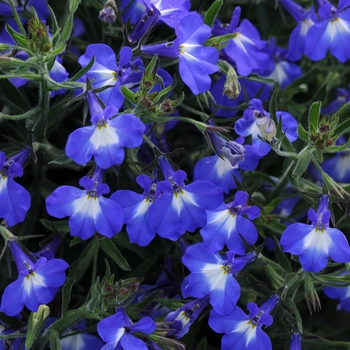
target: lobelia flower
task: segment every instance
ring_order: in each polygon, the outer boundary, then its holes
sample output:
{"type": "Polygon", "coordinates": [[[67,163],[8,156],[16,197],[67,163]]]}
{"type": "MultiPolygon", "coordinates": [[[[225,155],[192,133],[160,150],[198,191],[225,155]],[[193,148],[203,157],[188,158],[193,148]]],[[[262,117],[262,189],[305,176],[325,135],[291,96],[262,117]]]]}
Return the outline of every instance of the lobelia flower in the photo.
{"type": "Polygon", "coordinates": [[[307,32],[305,42],[305,54],[314,61],[324,59],[329,49],[331,54],[337,58],[340,62],[344,62],[350,58],[350,49],[346,43],[350,40],[350,15],[349,0],[340,0],[339,2],[338,9],[326,0],[318,0],[319,6],[318,15],[320,19],[319,22],[315,23],[307,32]]]}
{"type": "Polygon", "coordinates": [[[294,18],[298,23],[297,27],[293,30],[291,34],[289,39],[287,59],[293,61],[300,60],[305,49],[305,41],[308,30],[312,27],[317,20],[316,15],[312,7],[310,10],[306,10],[302,7],[291,0],[280,0],[280,2],[294,18]]]}
{"type": "Polygon", "coordinates": [[[212,47],[203,46],[204,42],[211,36],[211,28],[203,23],[202,17],[194,12],[182,18],[178,23],[175,29],[177,37],[173,42],[169,42],[151,45],[141,46],[141,51],[151,55],[157,54],[166,57],[179,58],[179,69],[180,75],[185,84],[191,89],[192,93],[196,95],[208,91],[211,85],[211,79],[209,75],[219,70],[217,64],[219,56],[218,50],[212,47]]]}
{"type": "Polygon", "coordinates": [[[23,164],[31,154],[31,149],[28,147],[24,147],[20,152],[6,160],[6,157],[4,153],[0,151],[0,218],[5,219],[8,225],[12,226],[20,222],[24,221],[27,212],[30,206],[31,200],[29,193],[23,186],[14,181],[14,177],[21,177],[23,174],[23,170],[22,166],[23,164]]]}
{"type": "Polygon", "coordinates": [[[270,72],[266,75],[268,79],[272,79],[279,83],[282,89],[283,89],[294,81],[302,75],[302,70],[297,64],[293,63],[287,61],[287,50],[282,48],[278,47],[274,38],[270,38],[266,47],[265,50],[270,56],[272,59],[270,65],[270,72]]]}
{"type": "Polygon", "coordinates": [[[244,139],[240,137],[234,141],[230,141],[226,140],[214,132],[208,132],[212,144],[219,155],[215,155],[203,158],[196,165],[194,171],[194,179],[209,181],[222,189],[226,194],[235,187],[235,183],[232,178],[232,173],[241,181],[241,176],[238,169],[247,170],[254,170],[257,166],[259,161],[263,155],[253,147],[250,145],[243,145],[244,139]]]}
{"type": "Polygon", "coordinates": [[[137,333],[150,334],[154,332],[156,328],[155,322],[149,317],[142,317],[137,323],[133,323],[126,313],[124,308],[118,308],[117,313],[100,321],[97,326],[98,333],[102,339],[106,343],[101,350],[116,350],[120,349],[129,350],[147,350],[148,348],[144,341],[134,336],[132,333],[137,332],[137,333]]]}
{"type": "MultiPolygon", "coordinates": [[[[269,144],[259,139],[259,136],[263,138],[268,138],[260,132],[264,126],[270,122],[270,114],[263,109],[262,103],[259,99],[254,99],[249,102],[249,106],[244,112],[242,118],[236,121],[234,128],[237,134],[244,137],[252,135],[252,146],[256,148],[262,155],[266,155],[271,149],[269,144]]],[[[294,142],[298,137],[297,129],[299,125],[292,115],[287,112],[277,111],[277,120],[282,122],[282,129],[289,141],[294,142]]]]}
{"type": "Polygon", "coordinates": [[[124,224],[126,224],[126,229],[131,243],[136,243],[141,246],[146,246],[152,241],[156,234],[155,230],[151,229],[148,216],[149,208],[159,195],[156,184],[150,178],[145,175],[139,175],[136,179],[137,183],[145,190],[142,194],[127,190],[119,190],[112,194],[110,198],[119,204],[123,211],[124,215],[124,224]]]}
{"type": "Polygon", "coordinates": [[[234,10],[230,24],[217,24],[213,26],[213,36],[219,36],[229,34],[235,34],[234,38],[229,40],[229,42],[222,51],[229,60],[234,62],[237,68],[238,75],[246,76],[250,75],[253,71],[261,75],[270,62],[270,56],[261,50],[266,46],[266,42],[261,40],[259,33],[252,23],[246,19],[243,20],[239,26],[238,25],[241,13],[241,9],[238,5],[234,10]]]}
{"type": "Polygon", "coordinates": [[[251,245],[255,243],[258,237],[258,234],[254,224],[250,220],[257,219],[260,215],[260,209],[256,206],[248,206],[249,194],[243,191],[238,191],[235,195],[234,200],[227,204],[224,203],[214,210],[207,210],[207,224],[199,231],[203,238],[203,247],[207,252],[212,253],[222,250],[225,245],[226,245],[228,249],[236,254],[243,255],[247,252],[241,236],[251,245]],[[249,220],[243,216],[243,215],[247,215],[249,220]]]}
{"type": "Polygon", "coordinates": [[[159,157],[159,161],[165,180],[158,183],[157,189],[161,194],[151,205],[148,212],[148,219],[150,224],[150,228],[155,231],[162,237],[175,241],[186,231],[193,232],[199,227],[203,227],[206,222],[206,216],[205,209],[213,209],[223,202],[223,197],[222,190],[217,187],[213,184],[207,181],[196,181],[188,185],[184,183],[187,175],[182,169],[175,172],[165,157],[159,157]]]}
{"type": "Polygon", "coordinates": [[[2,312],[9,316],[15,316],[20,313],[25,305],[31,311],[36,312],[41,304],[47,304],[53,300],[60,286],[64,284],[66,278],[65,271],[69,266],[64,260],[58,259],[47,260],[44,256],[37,260],[23,252],[16,240],[8,240],[9,246],[16,263],[19,274],[18,279],[10,284],[5,290],[2,296],[0,310],[2,312]]]}
{"type": "Polygon", "coordinates": [[[66,146],[66,154],[77,163],[82,165],[88,163],[93,156],[97,165],[101,168],[106,169],[115,164],[120,164],[123,162],[125,153],[123,147],[133,148],[141,145],[143,141],[143,133],[146,127],[139,118],[131,114],[124,114],[117,116],[118,110],[116,107],[112,106],[102,109],[93,90],[88,90],[87,95],[91,117],[92,126],[81,127],[69,135],[66,146]]]}
{"type": "Polygon", "coordinates": [[[203,298],[209,295],[210,299],[210,303],[215,311],[221,315],[227,315],[233,310],[240,296],[240,287],[233,275],[240,270],[246,265],[247,261],[240,259],[234,259],[234,253],[229,251],[224,259],[219,253],[208,253],[204,248],[203,243],[198,243],[192,245],[187,248],[185,254],[182,258],[183,264],[190,270],[191,274],[185,278],[182,284],[182,293],[185,299],[187,297],[203,298]]]}
{"type": "Polygon", "coordinates": [[[308,217],[312,224],[306,224],[298,223],[290,225],[282,234],[280,242],[284,251],[299,256],[299,261],[306,272],[318,272],[325,268],[328,262],[329,257],[336,262],[344,263],[345,262],[350,262],[350,249],[346,238],[342,232],[338,229],[329,227],[330,212],[328,209],[328,196],[322,195],[317,213],[311,208],[308,212],[308,217]]]}
{"type": "Polygon", "coordinates": [[[83,68],[95,57],[95,63],[90,69],[79,81],[85,82],[87,77],[92,83],[94,90],[106,86],[112,86],[102,91],[97,94],[106,106],[113,106],[119,109],[122,107],[124,101],[124,97],[120,89],[120,85],[125,85],[138,83],[141,79],[143,73],[135,71],[131,68],[132,52],[131,48],[127,47],[123,47],[120,51],[119,56],[119,64],[116,63],[116,57],[114,51],[108,46],[104,44],[91,44],[86,49],[85,54],[80,57],[78,61],[83,68]]]}
{"type": "Polygon", "coordinates": [[[193,323],[199,316],[204,309],[208,306],[209,302],[209,296],[194,300],[187,303],[185,305],[174,311],[169,313],[165,318],[164,322],[171,322],[167,327],[171,329],[166,336],[173,336],[177,339],[181,338],[188,332],[190,327],[193,323]]]}
{"type": "Polygon", "coordinates": [[[46,207],[49,214],[57,218],[70,217],[68,221],[71,236],[78,236],[84,240],[88,239],[96,232],[108,237],[112,237],[121,230],[123,223],[123,212],[119,205],[113,200],[104,197],[101,195],[109,193],[109,189],[108,185],[103,183],[103,170],[97,167],[91,179],[85,176],[79,180],[80,186],[84,187],[84,190],[76,188],[72,186],[62,186],[57,188],[50,196],[46,198],[46,207]]]}
{"type": "Polygon", "coordinates": [[[247,304],[247,309],[250,311],[248,316],[243,310],[236,306],[230,314],[224,315],[218,314],[215,309],[210,312],[209,325],[216,332],[225,334],[222,339],[221,348],[223,350],[229,350],[233,349],[242,350],[247,349],[270,350],[272,349],[271,340],[261,328],[264,326],[269,326],[273,323],[273,319],[270,313],[279,302],[279,298],[275,293],[263,304],[259,308],[255,303],[251,302],[247,304]]]}

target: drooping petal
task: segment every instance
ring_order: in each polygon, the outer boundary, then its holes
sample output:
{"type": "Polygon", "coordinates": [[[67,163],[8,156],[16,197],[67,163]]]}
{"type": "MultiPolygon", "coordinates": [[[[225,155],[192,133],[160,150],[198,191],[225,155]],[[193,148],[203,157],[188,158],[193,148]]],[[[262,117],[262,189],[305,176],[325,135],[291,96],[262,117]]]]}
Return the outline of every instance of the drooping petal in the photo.
{"type": "Polygon", "coordinates": [[[19,222],[25,221],[24,220],[27,212],[29,208],[31,203],[31,199],[29,194],[27,190],[13,179],[6,176],[0,176],[0,218],[4,218],[9,226],[13,226],[19,222]]]}

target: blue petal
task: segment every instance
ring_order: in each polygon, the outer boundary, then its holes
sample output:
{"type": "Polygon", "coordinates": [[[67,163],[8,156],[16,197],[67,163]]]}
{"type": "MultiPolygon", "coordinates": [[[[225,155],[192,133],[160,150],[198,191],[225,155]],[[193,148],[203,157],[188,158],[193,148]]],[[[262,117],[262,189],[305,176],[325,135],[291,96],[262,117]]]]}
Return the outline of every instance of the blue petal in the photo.
{"type": "Polygon", "coordinates": [[[27,190],[22,186],[16,182],[11,178],[5,177],[0,175],[0,218],[4,218],[9,226],[13,226],[19,222],[25,221],[24,220],[27,212],[30,206],[31,200],[30,196],[27,190]]]}
{"type": "Polygon", "coordinates": [[[288,252],[295,255],[299,255],[303,252],[305,248],[303,243],[304,239],[314,228],[313,226],[299,223],[297,223],[289,226],[282,234],[280,241],[282,247],[284,252],[288,252]]]}
{"type": "Polygon", "coordinates": [[[62,218],[74,214],[74,208],[73,204],[75,200],[82,197],[87,195],[86,191],[76,188],[72,186],[61,186],[56,189],[51,195],[46,198],[46,208],[48,213],[53,216],[57,218],[62,218]]]}
{"type": "Polygon", "coordinates": [[[96,126],[90,126],[88,127],[83,127],[76,130],[69,135],[66,146],[65,151],[67,155],[71,158],[78,164],[82,165],[88,163],[91,159],[93,155],[95,150],[95,146],[91,142],[90,140],[96,129],[96,126]]]}
{"type": "Polygon", "coordinates": [[[110,199],[102,197],[98,198],[101,210],[100,214],[96,218],[95,222],[96,226],[96,231],[101,234],[110,238],[111,238],[116,234],[121,231],[123,224],[123,212],[119,205],[114,201],[110,199]]]}

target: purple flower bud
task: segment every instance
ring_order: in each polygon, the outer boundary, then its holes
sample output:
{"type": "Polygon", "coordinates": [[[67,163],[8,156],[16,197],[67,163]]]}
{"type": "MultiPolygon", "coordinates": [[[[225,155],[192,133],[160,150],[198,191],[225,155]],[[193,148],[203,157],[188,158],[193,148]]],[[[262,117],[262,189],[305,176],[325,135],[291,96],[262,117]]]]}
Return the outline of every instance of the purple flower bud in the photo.
{"type": "Polygon", "coordinates": [[[112,24],[114,23],[116,19],[116,15],[114,11],[111,7],[106,7],[100,11],[99,14],[98,19],[103,22],[112,24]]]}

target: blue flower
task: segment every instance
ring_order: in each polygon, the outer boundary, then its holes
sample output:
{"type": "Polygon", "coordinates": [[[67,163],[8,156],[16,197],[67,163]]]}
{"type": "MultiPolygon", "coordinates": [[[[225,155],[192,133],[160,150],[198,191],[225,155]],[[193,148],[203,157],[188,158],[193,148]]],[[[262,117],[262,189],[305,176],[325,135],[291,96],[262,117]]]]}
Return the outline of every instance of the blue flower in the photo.
{"type": "Polygon", "coordinates": [[[46,198],[46,206],[49,214],[57,218],[70,217],[68,222],[70,229],[71,236],[78,236],[84,240],[88,239],[96,232],[108,237],[112,237],[121,230],[123,223],[123,212],[119,205],[114,201],[101,195],[109,193],[109,188],[107,184],[102,183],[102,171],[97,167],[91,180],[85,176],[81,178],[79,184],[85,189],[83,190],[70,186],[62,186],[57,188],[50,196],[46,198]]]}
{"type": "Polygon", "coordinates": [[[348,242],[343,233],[339,229],[329,227],[330,212],[328,209],[328,196],[322,195],[317,213],[312,208],[308,212],[308,217],[312,224],[310,225],[299,223],[290,225],[283,233],[280,241],[283,251],[299,256],[299,260],[305,271],[310,272],[319,272],[327,265],[329,256],[335,261],[343,263],[350,262],[350,250],[348,242]]]}
{"type": "Polygon", "coordinates": [[[5,219],[8,225],[12,226],[20,222],[24,221],[27,212],[30,206],[31,200],[29,193],[25,188],[14,181],[14,177],[21,177],[23,173],[22,165],[29,156],[31,152],[30,147],[25,147],[22,151],[7,160],[5,154],[0,151],[0,218],[5,219]]]}
{"type": "Polygon", "coordinates": [[[336,99],[330,103],[327,107],[323,107],[322,109],[322,113],[325,114],[332,114],[336,112],[340,109],[341,106],[350,101],[350,93],[349,89],[339,88],[337,91],[336,95],[337,95],[336,99]]]}
{"type": "MultiPolygon", "coordinates": [[[[250,101],[248,108],[244,111],[242,119],[237,120],[234,127],[237,134],[244,137],[252,135],[252,144],[262,155],[266,155],[270,150],[271,148],[268,143],[260,140],[259,136],[262,137],[263,136],[258,125],[264,125],[264,123],[269,122],[270,117],[269,113],[264,110],[262,106],[262,102],[258,99],[254,99],[250,101]]],[[[297,129],[299,125],[292,115],[286,112],[277,111],[277,120],[282,122],[282,129],[288,139],[293,143],[298,137],[297,129]]]]}
{"type": "Polygon", "coordinates": [[[116,57],[114,51],[108,46],[104,44],[91,44],[86,48],[86,53],[79,58],[78,62],[84,67],[95,57],[95,63],[87,73],[80,80],[85,83],[87,76],[92,82],[94,90],[95,89],[107,86],[112,86],[98,93],[98,96],[106,106],[113,106],[119,109],[123,105],[124,97],[121,92],[120,86],[125,84],[139,82],[142,76],[142,72],[134,72],[131,68],[132,50],[128,47],[123,47],[120,52],[119,64],[116,63],[116,57]]]}
{"type": "Polygon", "coordinates": [[[25,305],[31,311],[36,312],[41,304],[47,304],[53,300],[60,286],[64,284],[66,278],[65,271],[69,266],[64,260],[58,259],[47,260],[43,257],[36,261],[24,253],[16,240],[10,240],[9,245],[18,269],[19,275],[17,280],[9,285],[4,291],[1,302],[0,311],[9,316],[15,316],[20,313],[25,305]]]}
{"type": "Polygon", "coordinates": [[[215,309],[211,311],[209,321],[210,328],[219,333],[225,333],[222,339],[221,350],[229,350],[233,349],[242,350],[247,349],[270,350],[272,349],[271,340],[261,328],[264,326],[269,326],[273,323],[273,319],[270,313],[279,301],[279,297],[274,293],[262,306],[258,307],[255,303],[251,302],[247,304],[247,308],[249,311],[249,316],[237,306],[229,314],[225,315],[218,314],[215,309]]]}
{"type": "Polygon", "coordinates": [[[208,91],[211,85],[211,79],[209,75],[218,71],[219,69],[217,65],[219,54],[216,48],[203,46],[203,43],[211,36],[211,28],[203,23],[202,16],[192,13],[180,19],[181,20],[175,28],[177,38],[172,42],[163,43],[159,44],[142,46],[141,50],[146,53],[175,58],[179,57],[179,71],[182,79],[195,95],[208,91]]]}
{"type": "Polygon", "coordinates": [[[161,237],[176,241],[186,231],[193,232],[199,227],[203,227],[206,222],[206,214],[205,209],[214,209],[223,202],[223,195],[221,190],[213,184],[207,181],[196,181],[186,186],[184,182],[188,174],[181,170],[174,172],[165,157],[161,165],[164,177],[168,179],[158,183],[157,188],[162,194],[153,203],[149,209],[149,221],[151,229],[157,232],[161,237]]]}
{"type": "Polygon", "coordinates": [[[280,0],[280,2],[294,18],[298,23],[297,27],[293,30],[290,36],[289,41],[287,58],[292,61],[300,60],[305,49],[305,41],[308,31],[314,24],[318,20],[314,11],[312,7],[311,10],[306,10],[302,7],[291,0],[280,0]]]}
{"type": "Polygon", "coordinates": [[[234,252],[226,252],[226,258],[224,258],[218,253],[208,253],[204,248],[202,243],[198,243],[188,247],[182,259],[183,263],[192,273],[184,279],[182,286],[182,293],[185,298],[190,296],[198,298],[203,298],[210,295],[210,303],[215,311],[221,315],[227,315],[233,310],[240,296],[240,287],[233,275],[240,270],[246,265],[246,261],[239,259],[234,259],[234,252]]]}
{"type": "Polygon", "coordinates": [[[228,141],[218,136],[210,136],[215,147],[219,155],[215,155],[203,158],[196,165],[194,171],[194,177],[196,181],[203,180],[211,182],[222,189],[226,194],[235,187],[235,182],[233,181],[232,174],[240,180],[242,179],[238,169],[247,170],[255,170],[259,161],[263,156],[260,152],[250,145],[243,145],[244,139],[240,137],[234,141],[228,141]]]}
{"type": "Polygon", "coordinates": [[[131,114],[124,114],[117,116],[118,109],[112,105],[103,110],[97,101],[96,97],[92,91],[88,91],[89,105],[90,109],[92,126],[88,126],[77,129],[69,135],[66,146],[66,154],[79,164],[85,164],[89,162],[93,156],[96,163],[100,168],[106,169],[115,164],[120,164],[123,162],[125,153],[123,147],[133,148],[141,145],[143,141],[143,133],[146,127],[139,118],[131,114]]]}
{"type": "Polygon", "coordinates": [[[350,47],[346,44],[350,39],[350,26],[349,15],[350,11],[347,1],[340,1],[338,9],[326,0],[323,0],[318,12],[320,21],[311,26],[306,35],[305,53],[311,60],[319,60],[325,58],[328,50],[330,50],[331,54],[337,58],[340,62],[344,62],[350,58],[350,47]]]}
{"type": "Polygon", "coordinates": [[[265,50],[272,58],[270,66],[271,72],[267,75],[267,78],[272,79],[279,83],[282,89],[283,89],[294,81],[302,75],[302,70],[297,64],[286,61],[287,55],[287,50],[276,46],[275,38],[271,38],[268,42],[265,50]]]}
{"type": "Polygon", "coordinates": [[[203,310],[209,303],[209,298],[207,295],[206,297],[194,300],[187,303],[185,305],[174,311],[169,313],[165,318],[164,322],[172,322],[167,326],[172,330],[168,332],[167,336],[173,336],[177,339],[181,338],[188,332],[190,327],[193,323],[199,316],[203,310]]]}
{"type": "Polygon", "coordinates": [[[235,195],[234,200],[227,204],[224,203],[214,210],[207,210],[207,224],[200,231],[203,238],[203,243],[204,249],[210,253],[213,253],[222,249],[226,244],[228,249],[236,254],[242,255],[246,253],[246,248],[240,236],[244,237],[248,244],[254,244],[259,236],[254,225],[250,220],[254,219],[260,217],[260,209],[256,206],[248,206],[249,196],[245,191],[238,191],[235,195]],[[248,215],[249,220],[242,215],[248,215]]]}
{"type": "Polygon", "coordinates": [[[124,222],[126,225],[126,229],[131,243],[136,243],[141,246],[146,246],[152,241],[156,234],[155,230],[151,229],[148,216],[149,208],[159,195],[159,193],[156,189],[156,184],[151,182],[153,181],[145,175],[139,175],[136,180],[137,182],[144,190],[143,194],[139,194],[135,192],[127,190],[119,190],[112,194],[110,198],[118,203],[123,210],[124,216],[124,222]]]}
{"type": "Polygon", "coordinates": [[[228,45],[223,50],[224,54],[232,61],[236,64],[238,75],[246,76],[250,75],[253,71],[261,75],[270,62],[270,56],[261,50],[266,46],[266,42],[261,40],[259,33],[255,27],[246,19],[243,20],[239,26],[238,25],[240,19],[241,9],[238,5],[234,10],[230,25],[222,24],[214,25],[213,30],[213,34],[216,36],[223,35],[231,33],[236,35],[233,39],[229,40],[228,45]]]}
{"type": "Polygon", "coordinates": [[[147,350],[148,348],[144,341],[134,336],[132,333],[137,332],[137,333],[150,334],[154,332],[156,328],[156,325],[150,317],[142,317],[137,323],[133,323],[126,313],[124,308],[118,308],[116,314],[104,319],[98,323],[97,328],[99,334],[103,341],[107,343],[101,350],[115,350],[119,349],[130,350],[147,350]]]}

